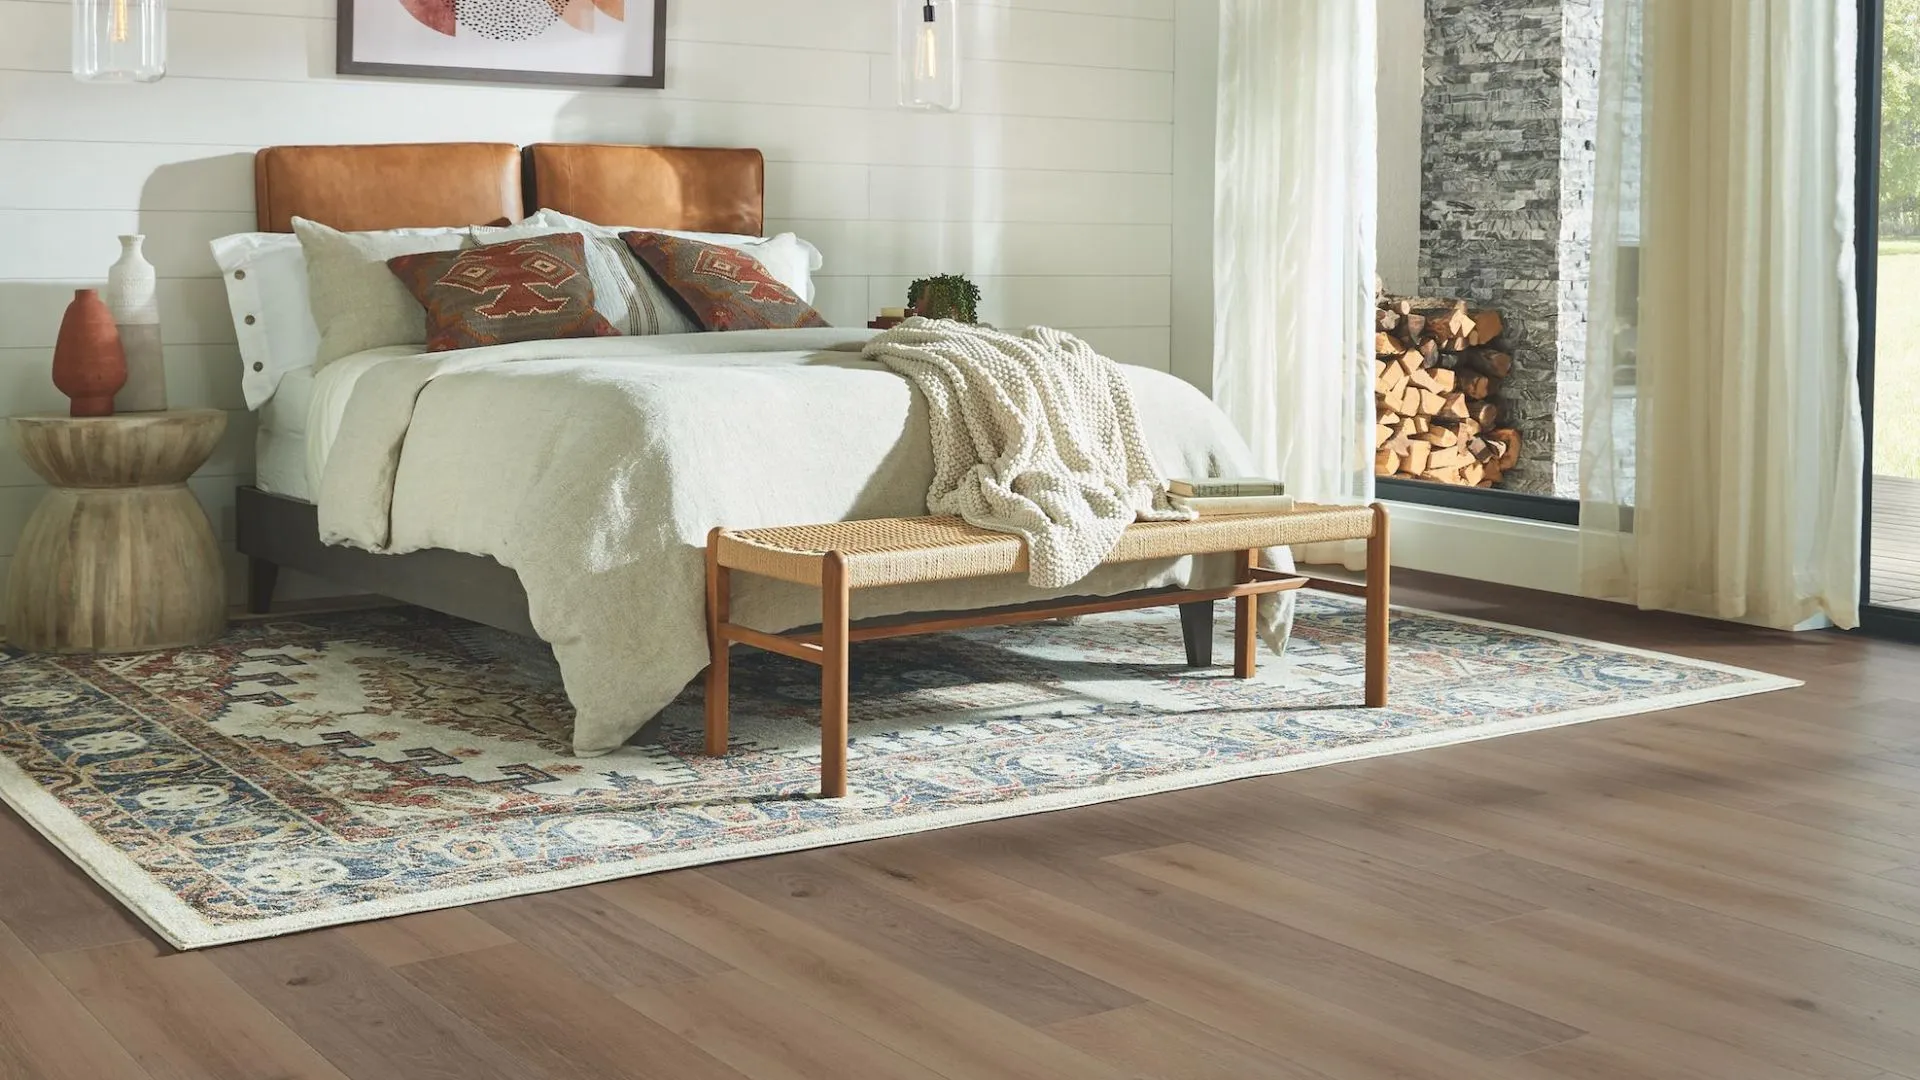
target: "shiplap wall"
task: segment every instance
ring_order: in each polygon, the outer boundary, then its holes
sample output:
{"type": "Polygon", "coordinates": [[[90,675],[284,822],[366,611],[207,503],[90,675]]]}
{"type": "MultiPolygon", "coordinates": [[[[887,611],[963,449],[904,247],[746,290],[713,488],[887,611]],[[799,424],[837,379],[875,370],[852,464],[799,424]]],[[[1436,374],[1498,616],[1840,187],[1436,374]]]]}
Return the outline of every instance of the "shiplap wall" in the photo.
{"type": "MultiPolygon", "coordinates": [[[[69,7],[65,0],[0,0],[0,414],[63,409],[46,373],[59,319],[74,287],[99,283],[118,252],[116,234],[141,231],[157,268],[171,401],[230,410],[229,435],[192,485],[230,541],[232,489],[252,476],[253,425],[241,402],[234,337],[206,241],[253,227],[250,152],[268,144],[475,140],[527,143],[556,140],[759,146],[768,158],[768,229],[800,232],[826,253],[817,302],[832,322],[860,326],[881,306],[900,304],[912,276],[964,271],[984,289],[983,318],[1002,324],[1046,323],[1075,330],[1118,359],[1171,370],[1175,0],[999,0],[966,4],[965,110],[957,115],[920,115],[893,109],[893,0],[671,0],[667,91],[585,90],[341,77],[334,74],[335,0],[172,0],[169,77],[151,86],[81,86],[67,76],[69,7]]],[[[43,490],[8,442],[0,450],[0,588],[23,523],[43,490]]]]}

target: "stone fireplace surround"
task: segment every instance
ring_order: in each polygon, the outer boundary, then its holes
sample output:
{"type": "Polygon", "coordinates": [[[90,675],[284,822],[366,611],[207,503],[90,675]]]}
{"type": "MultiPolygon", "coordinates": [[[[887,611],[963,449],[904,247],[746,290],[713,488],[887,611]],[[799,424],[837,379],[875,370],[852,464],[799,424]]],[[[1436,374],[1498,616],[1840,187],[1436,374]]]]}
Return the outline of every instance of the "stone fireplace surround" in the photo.
{"type": "Polygon", "coordinates": [[[1590,257],[1601,16],[1593,0],[1426,0],[1420,131],[1419,287],[1422,294],[1458,297],[1502,312],[1515,365],[1502,390],[1511,419],[1524,437],[1522,460],[1500,483],[1510,491],[1577,497],[1590,257]]]}

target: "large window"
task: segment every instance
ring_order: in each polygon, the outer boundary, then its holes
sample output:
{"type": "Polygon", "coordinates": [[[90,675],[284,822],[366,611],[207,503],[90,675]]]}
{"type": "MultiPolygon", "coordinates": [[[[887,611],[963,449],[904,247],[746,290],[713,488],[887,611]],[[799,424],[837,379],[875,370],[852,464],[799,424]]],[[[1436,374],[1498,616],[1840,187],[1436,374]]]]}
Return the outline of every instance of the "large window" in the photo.
{"type": "Polygon", "coordinates": [[[1862,0],[1860,57],[1858,267],[1861,319],[1861,383],[1866,413],[1869,451],[1864,622],[1872,627],[1920,637],[1920,412],[1911,407],[1920,397],[1920,340],[1909,329],[1920,314],[1920,0],[1862,0]]]}

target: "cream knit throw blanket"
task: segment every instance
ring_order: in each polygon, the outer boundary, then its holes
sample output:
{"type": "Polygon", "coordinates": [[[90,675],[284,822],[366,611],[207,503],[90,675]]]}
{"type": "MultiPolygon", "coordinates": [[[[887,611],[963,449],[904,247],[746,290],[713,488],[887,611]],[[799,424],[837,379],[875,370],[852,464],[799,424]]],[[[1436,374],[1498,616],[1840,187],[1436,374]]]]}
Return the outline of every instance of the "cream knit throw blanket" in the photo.
{"type": "Polygon", "coordinates": [[[1166,482],[1144,442],[1128,382],[1118,366],[1076,336],[1041,326],[1013,332],[916,316],[875,337],[862,353],[909,379],[928,402],[935,473],[927,498],[929,513],[957,515],[977,527],[1023,536],[1029,551],[1030,585],[1050,589],[1071,586],[1109,556],[1126,527],[1136,520],[1181,520],[1194,516],[1170,506],[1166,482]]]}

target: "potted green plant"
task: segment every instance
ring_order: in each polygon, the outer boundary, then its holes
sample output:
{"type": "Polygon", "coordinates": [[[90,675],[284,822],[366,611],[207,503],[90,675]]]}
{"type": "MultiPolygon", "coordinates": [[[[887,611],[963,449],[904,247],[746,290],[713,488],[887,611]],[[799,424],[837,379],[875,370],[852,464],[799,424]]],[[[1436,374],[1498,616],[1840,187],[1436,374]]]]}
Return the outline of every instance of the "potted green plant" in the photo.
{"type": "Polygon", "coordinates": [[[977,307],[982,295],[977,287],[963,275],[941,275],[913,281],[907,298],[910,313],[929,318],[943,318],[971,324],[978,321],[977,307]]]}

